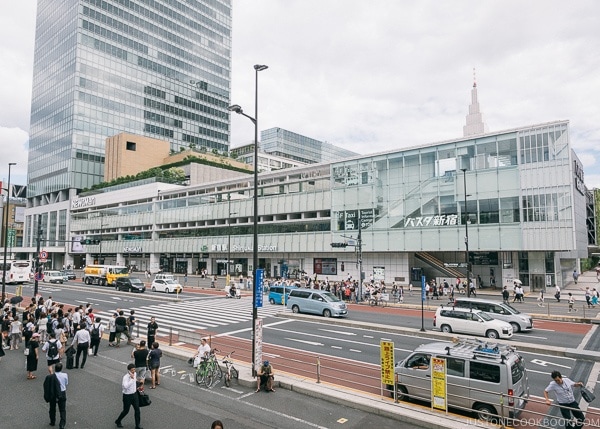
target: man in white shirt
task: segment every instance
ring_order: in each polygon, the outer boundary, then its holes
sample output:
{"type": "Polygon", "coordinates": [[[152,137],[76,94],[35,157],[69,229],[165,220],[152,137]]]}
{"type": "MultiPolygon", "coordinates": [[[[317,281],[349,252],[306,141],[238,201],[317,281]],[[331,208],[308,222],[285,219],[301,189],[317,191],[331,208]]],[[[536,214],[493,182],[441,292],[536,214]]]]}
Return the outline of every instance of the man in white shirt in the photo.
{"type": "Polygon", "coordinates": [[[549,397],[549,392],[554,392],[556,397],[556,401],[560,407],[560,412],[566,423],[564,428],[568,428],[571,420],[571,413],[577,421],[576,427],[583,427],[583,423],[585,419],[583,412],[579,408],[578,402],[575,401],[573,390],[573,387],[582,387],[583,385],[582,381],[574,382],[567,377],[563,377],[559,371],[554,371],[550,374],[553,380],[549,384],[544,391],[545,400],[547,405],[553,404],[549,397]]]}
{"type": "Polygon", "coordinates": [[[80,356],[83,352],[83,359],[81,364],[81,368],[83,369],[87,359],[89,346],[91,341],[90,332],[86,329],[79,329],[75,334],[73,338],[72,345],[77,347],[77,351],[75,361],[75,369],[79,368],[79,364],[80,356]]]}
{"type": "Polygon", "coordinates": [[[122,381],[122,397],[123,409],[122,411],[116,420],[115,423],[118,428],[123,428],[122,420],[128,413],[132,405],[134,409],[135,429],[141,429],[140,424],[141,418],[140,414],[139,399],[137,393],[137,388],[136,369],[134,364],[130,363],[127,367],[127,374],[124,375],[122,381]]]}
{"type": "Polygon", "coordinates": [[[211,348],[206,338],[202,338],[201,340],[201,344],[198,348],[197,353],[194,358],[194,366],[198,367],[198,364],[203,363],[205,363],[211,351],[211,348]]]}

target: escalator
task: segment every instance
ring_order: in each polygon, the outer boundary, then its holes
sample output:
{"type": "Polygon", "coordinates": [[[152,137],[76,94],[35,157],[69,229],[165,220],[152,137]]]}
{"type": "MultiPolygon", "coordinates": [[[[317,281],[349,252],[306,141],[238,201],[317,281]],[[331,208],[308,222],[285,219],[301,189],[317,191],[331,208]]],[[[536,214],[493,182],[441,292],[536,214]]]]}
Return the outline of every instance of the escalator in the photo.
{"type": "Polygon", "coordinates": [[[415,255],[416,258],[424,262],[441,273],[451,278],[461,278],[465,277],[465,272],[451,267],[446,267],[443,262],[435,257],[429,253],[425,252],[416,252],[415,255]]]}

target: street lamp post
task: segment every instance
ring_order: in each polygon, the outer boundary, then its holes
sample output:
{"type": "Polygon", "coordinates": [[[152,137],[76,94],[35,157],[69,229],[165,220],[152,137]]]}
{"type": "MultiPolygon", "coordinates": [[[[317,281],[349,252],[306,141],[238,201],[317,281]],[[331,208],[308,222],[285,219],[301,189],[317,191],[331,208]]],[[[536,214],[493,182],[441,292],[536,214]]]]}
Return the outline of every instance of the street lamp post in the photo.
{"type": "Polygon", "coordinates": [[[471,296],[470,281],[470,273],[469,250],[469,246],[468,223],[467,196],[466,178],[466,174],[467,168],[460,169],[463,173],[464,197],[465,222],[465,254],[466,270],[467,286],[466,284],[467,292],[467,296],[469,297],[471,296]]]}
{"type": "Polygon", "coordinates": [[[254,195],[253,204],[254,208],[253,231],[253,276],[252,281],[253,291],[252,308],[253,306],[252,317],[252,375],[256,376],[256,325],[257,315],[256,296],[258,261],[258,72],[266,70],[269,66],[256,64],[254,65],[255,75],[255,116],[252,117],[244,113],[240,105],[233,105],[229,106],[229,110],[246,117],[252,121],[254,125],[254,178],[253,189],[254,195]]]}
{"type": "Polygon", "coordinates": [[[228,239],[227,252],[226,273],[227,285],[231,284],[230,283],[230,274],[231,244],[231,216],[237,214],[237,212],[231,212],[230,195],[228,195],[228,239]]]}
{"type": "Polygon", "coordinates": [[[10,183],[11,181],[11,167],[17,163],[8,163],[8,181],[6,206],[3,211],[3,223],[4,229],[2,237],[4,241],[3,262],[2,289],[1,297],[3,302],[5,298],[6,278],[7,249],[8,245],[8,213],[10,201],[10,197],[11,187],[10,183]]]}

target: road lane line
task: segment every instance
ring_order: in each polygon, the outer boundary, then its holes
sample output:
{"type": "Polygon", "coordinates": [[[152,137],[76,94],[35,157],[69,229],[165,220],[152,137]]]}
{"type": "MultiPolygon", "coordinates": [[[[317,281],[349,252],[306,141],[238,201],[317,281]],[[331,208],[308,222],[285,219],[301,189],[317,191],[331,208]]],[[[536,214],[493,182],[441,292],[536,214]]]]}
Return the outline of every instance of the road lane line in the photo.
{"type": "Polygon", "coordinates": [[[324,346],[324,344],[322,343],[315,342],[303,340],[298,339],[286,338],[285,338],[286,340],[295,342],[299,342],[305,344],[317,346],[324,346]]]}
{"type": "Polygon", "coordinates": [[[337,334],[351,336],[356,336],[357,334],[352,332],[342,331],[333,330],[327,329],[320,329],[318,330],[323,331],[337,334]]]}
{"type": "MultiPolygon", "coordinates": [[[[213,335],[213,337],[218,337],[229,336],[240,333],[247,332],[252,330],[252,328],[244,328],[238,330],[226,332],[224,333],[213,335]]],[[[276,326],[282,324],[288,323],[294,321],[293,319],[285,319],[285,320],[263,325],[263,329],[269,327],[276,326]]]]}
{"type": "Polygon", "coordinates": [[[599,326],[594,324],[588,332],[584,337],[579,345],[578,344],[577,350],[584,350],[585,345],[589,342],[592,336],[595,332],[599,326]]]}
{"type": "Polygon", "coordinates": [[[535,336],[530,335],[526,334],[514,334],[515,337],[518,336],[525,338],[531,338],[547,340],[548,339],[547,337],[535,336]]]}
{"type": "Polygon", "coordinates": [[[351,352],[361,353],[362,351],[355,349],[349,349],[350,353],[351,352]]]}

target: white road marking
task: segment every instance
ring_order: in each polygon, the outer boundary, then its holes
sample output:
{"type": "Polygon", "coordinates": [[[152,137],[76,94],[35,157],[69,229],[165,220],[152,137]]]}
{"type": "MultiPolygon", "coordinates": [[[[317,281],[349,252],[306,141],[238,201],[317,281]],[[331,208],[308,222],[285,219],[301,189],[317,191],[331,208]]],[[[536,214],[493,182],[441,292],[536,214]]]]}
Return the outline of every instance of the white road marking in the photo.
{"type": "Polygon", "coordinates": [[[571,368],[570,366],[558,364],[553,362],[546,361],[539,359],[533,359],[529,361],[529,362],[545,367],[550,366],[554,367],[556,366],[566,368],[571,368]]]}
{"type": "Polygon", "coordinates": [[[362,351],[355,349],[349,349],[349,351],[354,352],[361,353],[362,351]]]}
{"type": "Polygon", "coordinates": [[[320,329],[318,330],[323,331],[337,334],[349,336],[355,336],[358,334],[351,332],[345,331],[341,331],[325,329],[320,329]]]}
{"type": "Polygon", "coordinates": [[[285,338],[286,340],[295,342],[299,342],[305,344],[319,346],[324,346],[324,344],[322,343],[296,339],[289,338],[285,338]]]}

